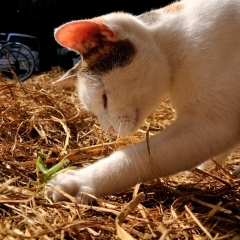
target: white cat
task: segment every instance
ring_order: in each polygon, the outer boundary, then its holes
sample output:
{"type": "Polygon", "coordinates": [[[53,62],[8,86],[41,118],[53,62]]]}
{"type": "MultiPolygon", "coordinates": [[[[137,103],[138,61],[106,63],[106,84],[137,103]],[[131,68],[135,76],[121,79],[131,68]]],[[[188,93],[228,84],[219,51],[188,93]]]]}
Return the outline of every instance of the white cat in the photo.
{"type": "MultiPolygon", "coordinates": [[[[81,192],[98,196],[102,196],[122,191],[133,186],[138,182],[143,182],[159,177],[163,177],[196,167],[205,161],[219,155],[218,161],[222,163],[222,156],[226,156],[240,143],[240,0],[182,0],[161,9],[155,10],[136,16],[127,13],[119,12],[112,13],[89,20],[72,21],[61,26],[55,31],[55,37],[58,43],[67,48],[81,54],[83,60],[69,74],[77,75],[79,97],[84,107],[97,116],[102,126],[109,134],[122,135],[135,132],[141,125],[144,120],[159,104],[165,97],[169,97],[177,112],[177,118],[173,124],[149,140],[150,157],[146,141],[116,152],[108,157],[80,170],[71,170],[59,175],[50,181],[45,191],[46,195],[56,201],[65,199],[60,193],[51,188],[52,185],[76,197],[79,202],[87,203],[90,199],[81,192]]],[[[68,82],[69,73],[60,80],[68,82]]]]}

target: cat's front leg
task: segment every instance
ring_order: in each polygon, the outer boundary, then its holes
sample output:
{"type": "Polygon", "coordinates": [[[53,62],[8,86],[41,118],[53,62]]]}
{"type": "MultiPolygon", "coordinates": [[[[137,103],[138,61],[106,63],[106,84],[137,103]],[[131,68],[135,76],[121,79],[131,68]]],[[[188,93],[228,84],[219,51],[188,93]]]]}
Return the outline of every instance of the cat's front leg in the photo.
{"type": "Polygon", "coordinates": [[[63,196],[50,187],[55,186],[77,198],[79,202],[88,203],[88,198],[81,198],[81,192],[89,193],[98,197],[123,191],[133,186],[138,182],[144,182],[159,177],[163,177],[183,171],[191,169],[197,166],[204,161],[220,154],[236,146],[238,139],[238,126],[234,121],[229,125],[230,119],[220,119],[219,122],[204,121],[199,118],[189,118],[189,116],[184,116],[179,118],[170,126],[159,134],[150,138],[148,143],[145,141],[119,151],[117,151],[108,157],[80,170],[70,170],[65,173],[59,175],[49,182],[49,187],[46,188],[46,194],[55,201],[62,200],[63,196]]]}
{"type": "Polygon", "coordinates": [[[213,162],[212,160],[208,160],[204,162],[200,165],[199,164],[198,168],[205,171],[206,170],[214,165],[214,161],[216,161],[219,165],[222,165],[227,159],[235,149],[235,148],[236,147],[232,148],[226,151],[215,157],[213,162]]]}
{"type": "Polygon", "coordinates": [[[45,189],[46,196],[55,202],[68,199],[55,189],[57,188],[76,198],[78,202],[86,204],[90,202],[92,198],[85,194],[90,194],[98,197],[128,189],[136,184],[139,180],[148,179],[151,174],[148,166],[148,162],[139,163],[135,150],[131,147],[129,147],[114,153],[108,157],[89,166],[78,170],[69,170],[64,173],[57,175],[56,177],[49,181],[45,189]],[[143,171],[146,177],[141,177],[143,171]]]}

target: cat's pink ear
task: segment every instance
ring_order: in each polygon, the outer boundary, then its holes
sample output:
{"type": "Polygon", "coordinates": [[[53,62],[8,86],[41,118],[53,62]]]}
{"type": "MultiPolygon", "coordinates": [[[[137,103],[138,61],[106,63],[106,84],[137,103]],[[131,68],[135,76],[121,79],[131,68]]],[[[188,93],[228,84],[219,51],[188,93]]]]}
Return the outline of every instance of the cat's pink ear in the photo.
{"type": "Polygon", "coordinates": [[[55,30],[55,38],[58,43],[63,46],[69,49],[76,51],[81,54],[87,53],[89,50],[97,45],[102,41],[114,41],[116,36],[113,30],[112,30],[106,25],[101,22],[90,20],[81,20],[69,22],[61,26],[55,30]]]}

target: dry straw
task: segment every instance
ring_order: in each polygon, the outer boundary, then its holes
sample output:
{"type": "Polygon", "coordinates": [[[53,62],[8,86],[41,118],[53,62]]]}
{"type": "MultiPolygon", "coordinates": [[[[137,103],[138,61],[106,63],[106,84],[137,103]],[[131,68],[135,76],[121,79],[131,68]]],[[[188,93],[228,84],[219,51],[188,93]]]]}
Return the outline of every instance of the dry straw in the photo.
{"type": "Polygon", "coordinates": [[[96,118],[89,113],[81,109],[75,89],[60,89],[50,84],[64,73],[56,67],[49,72],[33,77],[20,85],[18,81],[11,81],[1,78],[0,83],[0,171],[1,175],[0,184],[0,239],[8,240],[17,239],[142,239],[197,239],[240,239],[240,181],[232,177],[229,171],[234,170],[240,162],[239,151],[235,152],[224,167],[215,165],[207,172],[196,170],[190,174],[171,176],[143,184],[139,184],[125,192],[97,199],[95,204],[91,206],[81,205],[69,196],[69,202],[63,202],[53,203],[43,195],[37,177],[35,165],[38,151],[42,151],[48,154],[46,163],[49,168],[65,157],[71,160],[71,165],[80,167],[88,165],[108,155],[112,152],[125,146],[141,141],[149,135],[153,135],[160,131],[171,123],[175,116],[168,99],[148,118],[142,128],[134,136],[117,139],[106,135],[101,129],[96,118]]]}

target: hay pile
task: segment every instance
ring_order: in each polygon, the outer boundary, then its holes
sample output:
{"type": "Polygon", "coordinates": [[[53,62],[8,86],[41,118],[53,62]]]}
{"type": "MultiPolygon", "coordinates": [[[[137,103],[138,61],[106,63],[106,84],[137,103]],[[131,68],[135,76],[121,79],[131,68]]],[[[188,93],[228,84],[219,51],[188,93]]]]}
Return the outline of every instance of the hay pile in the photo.
{"type": "Polygon", "coordinates": [[[231,170],[235,169],[240,162],[240,155],[238,151],[233,154],[224,168],[216,165],[207,172],[196,170],[190,175],[177,175],[139,185],[125,192],[100,199],[92,206],[79,205],[75,201],[54,203],[44,197],[38,179],[35,165],[38,151],[42,151],[48,154],[46,166],[50,167],[66,157],[71,160],[71,165],[81,167],[92,163],[116,150],[145,138],[147,130],[151,129],[150,134],[155,134],[170,124],[175,116],[170,104],[167,100],[147,119],[144,126],[132,137],[116,139],[105,134],[101,129],[96,118],[80,108],[75,89],[58,89],[50,84],[64,73],[60,69],[54,68],[51,72],[32,77],[21,85],[16,81],[8,81],[4,79],[0,79],[0,183],[0,239],[120,239],[236,239],[240,239],[240,180],[233,178],[226,169],[231,170]]]}

